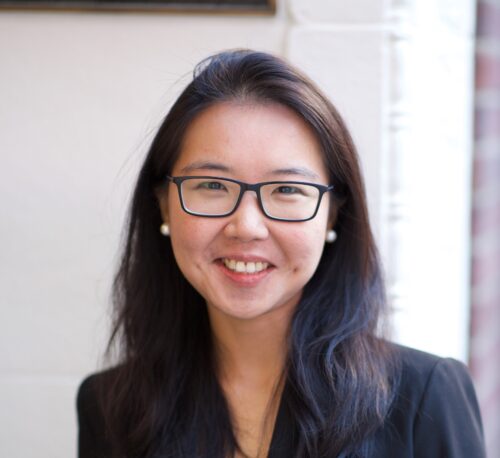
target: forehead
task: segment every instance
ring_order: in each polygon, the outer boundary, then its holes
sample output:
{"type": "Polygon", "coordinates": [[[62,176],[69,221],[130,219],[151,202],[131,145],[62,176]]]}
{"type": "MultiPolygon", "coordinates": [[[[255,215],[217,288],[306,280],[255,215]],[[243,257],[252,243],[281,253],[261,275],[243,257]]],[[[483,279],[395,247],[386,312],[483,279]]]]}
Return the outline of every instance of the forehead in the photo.
{"type": "Polygon", "coordinates": [[[310,181],[325,182],[328,178],[323,162],[322,152],[312,129],[291,109],[275,103],[248,103],[224,102],[212,106],[198,115],[190,125],[185,134],[179,157],[173,169],[173,175],[186,175],[197,172],[216,171],[242,179],[257,181],[278,173],[291,175],[296,174],[298,178],[306,178],[310,181]]]}

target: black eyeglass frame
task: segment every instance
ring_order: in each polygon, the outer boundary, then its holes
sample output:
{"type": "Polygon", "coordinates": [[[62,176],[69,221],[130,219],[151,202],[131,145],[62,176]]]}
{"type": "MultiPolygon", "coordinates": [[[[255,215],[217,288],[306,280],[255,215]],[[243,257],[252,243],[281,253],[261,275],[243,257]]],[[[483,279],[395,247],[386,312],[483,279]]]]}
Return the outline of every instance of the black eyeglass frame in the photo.
{"type": "Polygon", "coordinates": [[[297,181],[271,181],[252,184],[229,178],[213,176],[178,176],[174,177],[166,175],[165,179],[176,184],[182,209],[187,213],[194,216],[213,218],[226,217],[235,213],[239,206],[244,193],[247,191],[253,191],[256,193],[259,206],[263,214],[269,219],[284,222],[302,222],[311,220],[316,216],[324,194],[334,189],[334,185],[323,185],[314,183],[297,181]],[[240,186],[240,192],[233,209],[229,212],[219,215],[210,215],[197,213],[190,210],[184,205],[181,188],[182,182],[191,179],[208,179],[223,180],[235,183],[240,186]],[[302,219],[289,219],[273,217],[267,213],[262,202],[260,190],[262,186],[271,184],[299,184],[312,186],[318,189],[319,193],[317,205],[312,216],[302,219]]]}

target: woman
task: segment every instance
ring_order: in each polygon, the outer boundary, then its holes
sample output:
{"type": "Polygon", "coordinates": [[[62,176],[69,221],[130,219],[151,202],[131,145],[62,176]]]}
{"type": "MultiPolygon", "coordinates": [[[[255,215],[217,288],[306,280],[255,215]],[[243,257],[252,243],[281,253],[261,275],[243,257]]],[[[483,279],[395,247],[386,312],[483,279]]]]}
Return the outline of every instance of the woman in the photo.
{"type": "Polygon", "coordinates": [[[376,335],[386,307],[381,270],[368,219],[363,185],[355,148],[340,115],[315,85],[285,62],[271,55],[250,51],[230,51],[209,58],[196,68],[193,80],[181,94],[160,127],[141,170],[133,198],[127,239],[115,286],[116,319],[110,345],[119,344],[120,365],[84,380],[78,395],[80,457],[113,456],[148,457],[484,457],[479,411],[469,376],[461,364],[388,343],[376,335]]]}

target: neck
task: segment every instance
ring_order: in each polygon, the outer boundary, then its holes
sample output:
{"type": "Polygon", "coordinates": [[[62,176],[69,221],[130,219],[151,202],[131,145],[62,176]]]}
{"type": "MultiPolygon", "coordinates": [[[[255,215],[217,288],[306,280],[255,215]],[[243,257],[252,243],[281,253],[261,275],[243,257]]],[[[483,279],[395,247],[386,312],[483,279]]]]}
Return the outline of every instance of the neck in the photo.
{"type": "Polygon", "coordinates": [[[251,385],[262,388],[266,387],[270,388],[275,387],[283,373],[287,351],[287,338],[293,310],[283,307],[265,315],[250,319],[240,319],[228,316],[209,306],[209,313],[211,326],[214,339],[219,375],[222,383],[251,385]]]}

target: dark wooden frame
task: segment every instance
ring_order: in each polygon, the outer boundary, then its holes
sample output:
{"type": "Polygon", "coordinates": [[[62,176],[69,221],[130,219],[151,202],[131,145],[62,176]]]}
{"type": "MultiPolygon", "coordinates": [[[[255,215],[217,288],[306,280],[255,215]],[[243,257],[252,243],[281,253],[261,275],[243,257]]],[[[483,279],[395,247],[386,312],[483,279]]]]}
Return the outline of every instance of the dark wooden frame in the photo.
{"type": "Polygon", "coordinates": [[[85,11],[129,11],[154,12],[193,13],[229,13],[274,14],[276,10],[275,0],[160,0],[0,0],[0,9],[21,10],[60,10],[72,11],[76,10],[85,11]]]}

